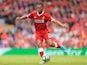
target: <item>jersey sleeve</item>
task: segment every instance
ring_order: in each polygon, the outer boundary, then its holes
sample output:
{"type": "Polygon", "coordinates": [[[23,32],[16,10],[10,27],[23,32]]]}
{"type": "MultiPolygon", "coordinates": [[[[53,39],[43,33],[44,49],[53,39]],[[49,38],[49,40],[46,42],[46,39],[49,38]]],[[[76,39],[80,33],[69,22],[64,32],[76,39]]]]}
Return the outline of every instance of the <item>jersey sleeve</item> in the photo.
{"type": "Polygon", "coordinates": [[[32,18],[33,20],[34,16],[34,12],[32,12],[27,15],[28,18],[32,18]]]}
{"type": "Polygon", "coordinates": [[[53,18],[47,13],[46,14],[46,20],[48,21],[52,21],[53,18]]]}

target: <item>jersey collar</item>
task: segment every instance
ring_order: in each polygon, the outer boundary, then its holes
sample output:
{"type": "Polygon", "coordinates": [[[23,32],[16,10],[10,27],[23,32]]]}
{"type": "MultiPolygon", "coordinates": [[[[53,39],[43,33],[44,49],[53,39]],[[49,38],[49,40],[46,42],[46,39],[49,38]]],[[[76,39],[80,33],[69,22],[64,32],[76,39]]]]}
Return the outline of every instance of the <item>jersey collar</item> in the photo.
{"type": "Polygon", "coordinates": [[[40,14],[37,12],[38,17],[39,16],[43,15],[44,11],[40,14]]]}

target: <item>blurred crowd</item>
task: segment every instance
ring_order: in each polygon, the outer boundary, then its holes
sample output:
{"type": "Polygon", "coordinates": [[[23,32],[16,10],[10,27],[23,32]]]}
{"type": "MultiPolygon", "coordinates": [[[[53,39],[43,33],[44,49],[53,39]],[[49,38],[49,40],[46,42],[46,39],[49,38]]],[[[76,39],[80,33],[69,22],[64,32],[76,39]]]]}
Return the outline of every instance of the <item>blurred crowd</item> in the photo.
{"type": "MultiPolygon", "coordinates": [[[[48,28],[51,34],[52,34],[52,38],[59,40],[60,40],[60,43],[67,47],[74,48],[87,48],[87,0],[0,0],[0,23],[3,19],[5,23],[3,26],[1,23],[0,30],[0,47],[3,48],[7,48],[11,47],[16,48],[30,48],[37,47],[37,45],[35,39],[35,33],[34,35],[35,31],[34,26],[32,22],[34,20],[28,19],[24,20],[16,21],[16,17],[19,16],[26,15],[35,10],[35,5],[38,3],[43,3],[44,5],[44,9],[54,18],[60,21],[60,22],[68,24],[68,28],[63,28],[52,23],[53,22],[48,23],[48,28]]],[[[44,48],[48,46],[46,44],[44,41],[42,45],[44,48]]]]}

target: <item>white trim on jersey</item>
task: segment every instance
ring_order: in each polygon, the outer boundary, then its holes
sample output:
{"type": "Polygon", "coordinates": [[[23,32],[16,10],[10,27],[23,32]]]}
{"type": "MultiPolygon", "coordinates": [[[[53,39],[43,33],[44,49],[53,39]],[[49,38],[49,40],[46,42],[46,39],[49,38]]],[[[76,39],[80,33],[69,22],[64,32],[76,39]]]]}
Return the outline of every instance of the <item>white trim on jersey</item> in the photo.
{"type": "Polygon", "coordinates": [[[30,12],[27,16],[27,19],[30,15],[30,12]]]}
{"type": "Polygon", "coordinates": [[[37,15],[40,16],[45,12],[43,11],[40,15],[37,11],[37,15]]]}
{"type": "Polygon", "coordinates": [[[54,21],[55,19],[51,17],[51,21],[54,21]]]}

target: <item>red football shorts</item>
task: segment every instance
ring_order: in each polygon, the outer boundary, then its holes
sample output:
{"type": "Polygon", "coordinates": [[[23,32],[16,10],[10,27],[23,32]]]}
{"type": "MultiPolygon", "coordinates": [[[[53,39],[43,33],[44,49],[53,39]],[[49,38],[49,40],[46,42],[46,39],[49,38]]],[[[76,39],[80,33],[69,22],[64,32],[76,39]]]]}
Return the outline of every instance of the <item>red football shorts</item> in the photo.
{"type": "Polygon", "coordinates": [[[41,31],[36,31],[35,36],[36,34],[36,41],[39,40],[41,41],[46,40],[51,38],[51,36],[49,32],[47,31],[49,30],[39,30],[41,31]]]}

